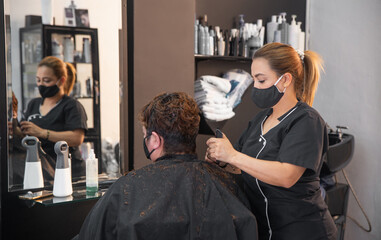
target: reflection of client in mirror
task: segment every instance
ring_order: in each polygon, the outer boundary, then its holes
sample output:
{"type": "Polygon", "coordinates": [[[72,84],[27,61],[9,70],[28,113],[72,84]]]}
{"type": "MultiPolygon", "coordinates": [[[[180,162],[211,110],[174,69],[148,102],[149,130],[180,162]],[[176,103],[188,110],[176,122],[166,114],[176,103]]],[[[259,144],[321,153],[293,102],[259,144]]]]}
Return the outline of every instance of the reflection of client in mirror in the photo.
{"type": "Polygon", "coordinates": [[[46,169],[55,169],[55,163],[56,155],[54,151],[54,147],[55,143],[62,140],[67,142],[70,147],[70,151],[72,159],[72,177],[84,175],[85,171],[85,166],[78,147],[83,142],[85,133],[87,129],[87,118],[86,113],[82,105],[76,100],[68,96],[72,89],[75,81],[75,68],[69,63],[65,63],[58,58],[49,56],[43,59],[38,66],[36,80],[41,97],[33,99],[30,101],[20,124],[20,130],[23,135],[30,135],[39,138],[43,149],[52,159],[42,163],[44,170],[44,178],[51,177],[52,179],[55,173],[49,173],[46,177],[46,169]]]}

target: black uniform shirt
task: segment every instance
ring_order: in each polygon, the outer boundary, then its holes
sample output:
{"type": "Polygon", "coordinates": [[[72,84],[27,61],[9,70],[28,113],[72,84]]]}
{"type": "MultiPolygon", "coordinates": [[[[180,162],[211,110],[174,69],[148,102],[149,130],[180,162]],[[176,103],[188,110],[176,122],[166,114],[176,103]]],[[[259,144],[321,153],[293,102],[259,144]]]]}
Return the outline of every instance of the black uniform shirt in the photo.
{"type": "Polygon", "coordinates": [[[288,163],[306,168],[301,178],[289,189],[264,183],[244,172],[242,174],[245,181],[245,191],[249,199],[253,213],[257,217],[260,239],[271,239],[275,240],[282,239],[335,239],[336,229],[326,205],[321,196],[319,185],[319,176],[324,154],[328,147],[328,139],[324,120],[320,116],[317,111],[302,102],[298,102],[296,106],[279,118],[280,123],[271,129],[265,134],[261,133],[263,125],[268,116],[272,114],[272,109],[267,109],[261,112],[251,122],[234,147],[239,151],[254,158],[271,161],[276,161],[288,163]]]}
{"type": "MultiPolygon", "coordinates": [[[[44,129],[61,132],[62,131],[69,131],[77,129],[82,129],[87,130],[87,118],[86,113],[82,105],[76,100],[66,95],[64,95],[60,101],[46,115],[42,116],[40,112],[40,107],[42,103],[42,98],[36,98],[31,100],[24,115],[23,120],[29,121],[44,129]]],[[[84,174],[85,172],[84,165],[78,147],[70,147],[70,151],[72,158],[72,167],[73,177],[84,174]]],[[[45,139],[38,139],[41,141],[41,145],[44,151],[53,159],[53,164],[51,160],[49,163],[54,170],[55,168],[56,153],[54,151],[55,142],[52,142],[45,139]]]]}

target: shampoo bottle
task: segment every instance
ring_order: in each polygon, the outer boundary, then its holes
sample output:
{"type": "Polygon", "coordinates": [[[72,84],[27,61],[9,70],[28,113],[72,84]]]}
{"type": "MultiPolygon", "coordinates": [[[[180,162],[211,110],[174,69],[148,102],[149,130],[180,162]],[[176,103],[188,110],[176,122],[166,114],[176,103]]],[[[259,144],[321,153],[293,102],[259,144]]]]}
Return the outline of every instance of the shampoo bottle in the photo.
{"type": "Polygon", "coordinates": [[[274,34],[278,27],[278,23],[276,21],[276,17],[278,16],[274,15],[273,15],[271,20],[272,21],[267,23],[267,43],[270,43],[274,41],[274,34]]]}
{"type": "Polygon", "coordinates": [[[298,31],[299,29],[299,33],[298,40],[299,38],[298,48],[299,50],[304,52],[305,50],[305,32],[302,32],[301,27],[302,22],[298,22],[297,24],[299,28],[298,31]]]}
{"type": "Polygon", "coordinates": [[[98,160],[95,156],[94,149],[91,149],[90,152],[88,159],[86,161],[86,191],[87,195],[94,195],[97,191],[98,193],[98,160]]]}
{"type": "Polygon", "coordinates": [[[298,49],[299,39],[299,29],[296,23],[296,15],[292,15],[292,20],[288,30],[288,44],[292,46],[294,49],[298,49]]]}
{"type": "Polygon", "coordinates": [[[282,19],[282,23],[279,25],[278,30],[282,31],[281,32],[281,43],[283,43],[287,44],[288,42],[288,23],[286,21],[286,14],[284,11],[282,14],[281,12],[282,19]]]}
{"type": "Polygon", "coordinates": [[[55,173],[53,189],[53,195],[56,197],[66,197],[72,194],[73,190],[72,188],[71,175],[71,169],[69,160],[68,156],[69,152],[69,147],[66,141],[60,141],[55,144],[54,149],[57,156],[56,166],[55,173]]]}
{"type": "Polygon", "coordinates": [[[210,41],[209,28],[210,27],[206,26],[204,28],[205,39],[204,37],[205,45],[204,54],[206,55],[210,55],[210,41]]]}
{"type": "Polygon", "coordinates": [[[44,183],[42,171],[41,161],[39,157],[38,151],[40,143],[38,139],[39,138],[37,138],[33,136],[27,136],[22,139],[22,146],[26,148],[27,149],[24,176],[23,188],[26,189],[38,188],[42,188],[44,187],[44,183]]]}
{"type": "Polygon", "coordinates": [[[198,34],[199,20],[195,20],[194,37],[194,54],[198,54],[198,34]]]}
{"type": "Polygon", "coordinates": [[[211,55],[215,55],[214,51],[215,45],[215,37],[216,39],[215,33],[213,29],[210,29],[209,34],[209,54],[211,55]]]}
{"type": "Polygon", "coordinates": [[[264,44],[265,28],[266,27],[262,26],[262,19],[258,19],[257,22],[257,26],[259,33],[259,35],[261,43],[261,48],[264,44]]]}
{"type": "Polygon", "coordinates": [[[201,25],[199,25],[198,32],[198,54],[202,54],[201,55],[205,54],[204,51],[205,47],[205,43],[204,39],[205,41],[204,27],[201,25]]]}

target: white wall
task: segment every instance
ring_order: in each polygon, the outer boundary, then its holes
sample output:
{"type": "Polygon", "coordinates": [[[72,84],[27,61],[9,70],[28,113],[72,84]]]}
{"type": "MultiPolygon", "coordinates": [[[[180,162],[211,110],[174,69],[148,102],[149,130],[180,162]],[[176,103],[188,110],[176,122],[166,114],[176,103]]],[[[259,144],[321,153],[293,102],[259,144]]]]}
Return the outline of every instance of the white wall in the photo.
{"type": "MultiPolygon", "coordinates": [[[[381,164],[380,129],[381,117],[381,46],[380,42],[381,36],[380,26],[381,22],[381,0],[311,0],[310,39],[310,49],[319,52],[324,59],[326,72],[322,77],[315,101],[314,106],[331,126],[344,125],[350,127],[347,132],[355,136],[355,151],[352,161],[346,169],[349,177],[374,227],[371,233],[366,233],[356,226],[351,220],[347,219],[347,229],[345,235],[345,240],[354,240],[381,239],[381,164]]],[[[350,196],[349,209],[348,214],[357,219],[366,227],[366,222],[354,200],[353,196],[350,196]]]]}
{"type": "MultiPolygon", "coordinates": [[[[100,81],[101,93],[100,97],[101,119],[101,134],[102,138],[109,137],[114,143],[119,141],[119,44],[118,31],[121,27],[121,0],[106,1],[96,0],[76,0],[74,1],[78,8],[89,10],[90,28],[98,28],[98,34],[100,74],[100,81]]],[[[19,28],[24,27],[26,15],[41,15],[41,7],[40,0],[6,0],[7,13],[11,14],[12,56],[12,77],[13,86],[17,98],[21,99],[20,63],[19,34],[19,28]]],[[[64,21],[63,12],[64,14],[64,8],[70,5],[71,0],[54,0],[54,16],[56,25],[63,25],[64,21]]]]}

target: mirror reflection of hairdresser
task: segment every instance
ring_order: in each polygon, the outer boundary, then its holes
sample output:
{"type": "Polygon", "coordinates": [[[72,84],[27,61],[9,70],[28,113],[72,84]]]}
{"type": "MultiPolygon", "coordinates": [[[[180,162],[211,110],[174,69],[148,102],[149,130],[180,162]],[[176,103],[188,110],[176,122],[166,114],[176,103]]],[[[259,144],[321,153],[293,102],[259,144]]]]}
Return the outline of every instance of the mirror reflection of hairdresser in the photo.
{"type": "Polygon", "coordinates": [[[225,240],[257,240],[256,219],[248,208],[248,202],[244,194],[234,180],[232,175],[215,165],[198,159],[195,151],[200,119],[197,103],[186,93],[176,92],[160,94],[144,106],[139,116],[144,136],[142,146],[146,155],[153,163],[135,171],[130,172],[116,181],[96,204],[91,211],[84,222],[79,234],[73,239],[84,240],[127,239],[132,240],[140,239],[149,240],[225,240]]]}
{"type": "Polygon", "coordinates": [[[278,43],[270,43],[258,50],[254,56],[251,68],[254,84],[251,97],[258,107],[264,108],[250,123],[233,148],[227,137],[219,138],[212,138],[207,141],[208,148],[205,158],[209,161],[223,161],[241,169],[244,180],[244,188],[250,202],[252,210],[257,219],[260,239],[290,239],[295,240],[336,239],[336,227],[321,195],[319,184],[319,175],[324,155],[328,147],[328,140],[325,122],[316,110],[311,107],[319,78],[319,71],[321,67],[321,59],[315,52],[309,51],[302,52],[296,51],[290,46],[278,43]]]}
{"type": "Polygon", "coordinates": [[[55,143],[59,141],[66,141],[70,147],[72,170],[72,176],[77,177],[85,174],[85,164],[81,156],[78,146],[83,143],[85,132],[87,129],[87,117],[83,106],[76,100],[68,96],[72,89],[75,81],[75,68],[69,63],[65,63],[57,57],[47,56],[38,65],[36,81],[41,97],[32,99],[29,103],[20,124],[22,134],[27,135],[36,136],[41,141],[41,145],[43,149],[49,156],[46,161],[42,161],[45,181],[54,179],[54,172],[50,171],[55,169],[56,154],[54,148],[55,143]]]}

